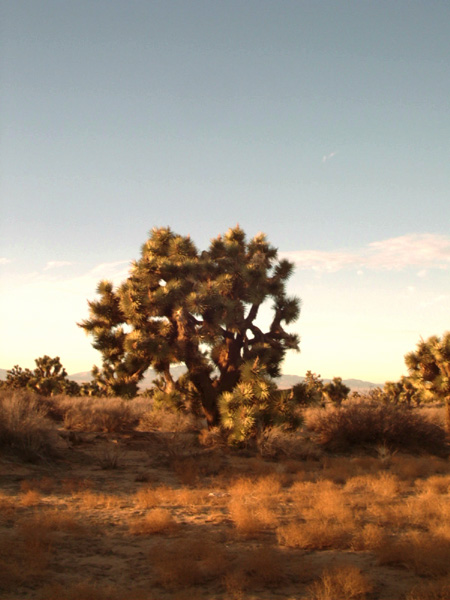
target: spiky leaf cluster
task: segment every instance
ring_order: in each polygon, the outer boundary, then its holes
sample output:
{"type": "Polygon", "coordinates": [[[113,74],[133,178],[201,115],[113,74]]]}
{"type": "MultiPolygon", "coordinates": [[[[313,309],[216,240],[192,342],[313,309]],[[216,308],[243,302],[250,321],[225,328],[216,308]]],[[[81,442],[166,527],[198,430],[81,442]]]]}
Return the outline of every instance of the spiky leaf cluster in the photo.
{"type": "Polygon", "coordinates": [[[417,345],[416,350],[405,355],[405,362],[408,369],[411,382],[423,393],[424,397],[431,400],[436,399],[446,402],[447,411],[447,424],[450,432],[450,330],[440,338],[437,336],[432,336],[425,340],[422,339],[417,345]]]}
{"type": "Polygon", "coordinates": [[[269,376],[265,367],[258,360],[247,362],[241,366],[241,379],[232,392],[223,392],[219,398],[219,404],[222,426],[229,431],[228,441],[232,444],[241,444],[257,436],[258,433],[267,427],[278,426],[294,429],[301,424],[301,420],[296,410],[297,406],[290,391],[280,391],[269,376]]]}

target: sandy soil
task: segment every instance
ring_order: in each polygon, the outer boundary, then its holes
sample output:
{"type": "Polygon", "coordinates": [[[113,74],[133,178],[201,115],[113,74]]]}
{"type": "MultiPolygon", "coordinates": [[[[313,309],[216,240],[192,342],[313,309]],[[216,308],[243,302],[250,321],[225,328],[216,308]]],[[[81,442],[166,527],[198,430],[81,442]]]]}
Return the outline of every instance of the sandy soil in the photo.
{"type": "MultiPolygon", "coordinates": [[[[0,460],[0,597],[5,600],[67,598],[82,600],[113,598],[177,599],[188,598],[223,599],[295,599],[312,598],[311,585],[319,580],[324,569],[345,564],[356,565],[372,583],[372,590],[359,596],[348,597],[387,600],[402,599],[422,578],[400,566],[380,566],[374,555],[364,551],[338,550],[308,550],[283,546],[277,542],[276,526],[267,526],[248,534],[237,531],[229,510],[230,486],[239,477],[260,477],[274,474],[288,486],[303,468],[301,462],[281,464],[220,449],[192,451],[192,434],[165,434],[158,432],[132,432],[125,435],[67,433],[61,442],[60,457],[57,461],[26,464],[5,455],[0,460]],[[158,507],[172,520],[158,532],[139,533],[139,523],[158,507]],[[160,491],[156,503],[145,506],[136,494],[148,488],[160,491]],[[33,546],[33,533],[26,529],[28,522],[38,538],[40,526],[48,543],[33,546]],[[15,559],[18,573],[10,574],[15,559]],[[182,570],[183,555],[188,559],[182,570]],[[40,565],[39,556],[46,557],[40,565]]],[[[288,520],[290,499],[281,492],[273,511],[279,524],[288,520]]],[[[322,467],[309,464],[308,470],[322,467]]]]}

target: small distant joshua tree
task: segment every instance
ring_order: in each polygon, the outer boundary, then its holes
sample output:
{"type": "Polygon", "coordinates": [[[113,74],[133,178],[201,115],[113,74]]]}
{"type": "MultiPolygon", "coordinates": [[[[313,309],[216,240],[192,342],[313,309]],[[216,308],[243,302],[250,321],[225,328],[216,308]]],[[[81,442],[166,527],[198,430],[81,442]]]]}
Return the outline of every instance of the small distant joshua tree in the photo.
{"type": "Polygon", "coordinates": [[[44,396],[51,396],[57,394],[64,393],[70,395],[74,395],[78,394],[80,389],[77,383],[68,379],[66,371],[62,365],[59,357],[51,358],[48,354],[42,357],[35,359],[36,367],[32,372],[30,369],[23,369],[18,365],[7,371],[6,380],[6,387],[14,389],[25,388],[35,391],[44,396]]]}
{"type": "Polygon", "coordinates": [[[343,383],[341,377],[334,377],[332,381],[324,385],[323,390],[325,395],[331,403],[339,407],[343,401],[347,398],[351,390],[350,388],[343,383]]]}
{"type": "Polygon", "coordinates": [[[300,300],[286,295],[286,283],[293,271],[293,263],[278,258],[277,249],[269,244],[263,233],[248,241],[242,228],[236,226],[211,241],[208,250],[200,252],[189,237],[176,234],[169,228],[154,228],[142,247],[141,258],[133,262],[127,279],[115,289],[110,281],[101,281],[97,288],[98,298],[89,302],[89,318],[79,324],[93,339],[93,346],[102,354],[102,368],[94,367],[93,373],[96,381],[105,393],[131,397],[137,393],[138,385],[147,369],[151,366],[160,376],[158,387],[168,394],[176,392],[178,384],[171,375],[170,365],[184,364],[188,370],[183,385],[191,385],[197,391],[207,423],[212,427],[220,422],[218,399],[225,392],[232,392],[241,381],[243,364],[257,362],[271,378],[279,376],[281,363],[288,349],[298,350],[299,340],[297,335],[286,331],[285,326],[294,322],[299,316],[300,300]],[[272,316],[270,325],[264,331],[257,322],[258,313],[266,301],[272,301],[272,316]]]}

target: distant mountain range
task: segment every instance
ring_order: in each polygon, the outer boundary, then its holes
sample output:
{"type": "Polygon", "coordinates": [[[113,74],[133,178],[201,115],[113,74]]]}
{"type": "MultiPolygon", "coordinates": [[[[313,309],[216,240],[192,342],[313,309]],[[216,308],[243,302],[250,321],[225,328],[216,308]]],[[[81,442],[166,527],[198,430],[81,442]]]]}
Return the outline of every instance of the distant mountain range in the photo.
{"type": "MultiPolygon", "coordinates": [[[[346,379],[342,382],[349,387],[353,391],[362,391],[371,389],[377,387],[382,387],[383,385],[357,379],[346,379]]],[[[292,375],[286,374],[277,379],[278,388],[284,389],[289,388],[303,381],[304,377],[296,375],[292,375]]],[[[69,379],[73,380],[79,383],[91,381],[92,377],[90,370],[86,372],[81,372],[69,375],[69,379]]],[[[151,368],[146,373],[144,378],[140,384],[140,389],[145,389],[151,387],[153,381],[157,375],[151,368]]],[[[186,368],[182,366],[172,367],[172,372],[175,379],[185,372],[186,368]]],[[[7,369],[0,369],[0,380],[6,380],[7,369]]],[[[324,383],[331,381],[330,379],[323,379],[324,383]]]]}

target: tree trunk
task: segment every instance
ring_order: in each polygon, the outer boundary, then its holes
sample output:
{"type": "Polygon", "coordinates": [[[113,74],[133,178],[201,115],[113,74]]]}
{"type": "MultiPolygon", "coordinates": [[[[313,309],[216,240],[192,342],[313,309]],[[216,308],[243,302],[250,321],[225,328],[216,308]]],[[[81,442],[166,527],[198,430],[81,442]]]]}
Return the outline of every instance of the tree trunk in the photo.
{"type": "Polygon", "coordinates": [[[450,436],[450,397],[449,395],[446,399],[446,426],[448,435],[450,436]]]}
{"type": "Polygon", "coordinates": [[[194,372],[190,372],[190,378],[200,393],[202,406],[209,429],[219,425],[220,421],[220,417],[217,403],[218,393],[213,386],[208,372],[202,371],[198,371],[194,372]]]}

